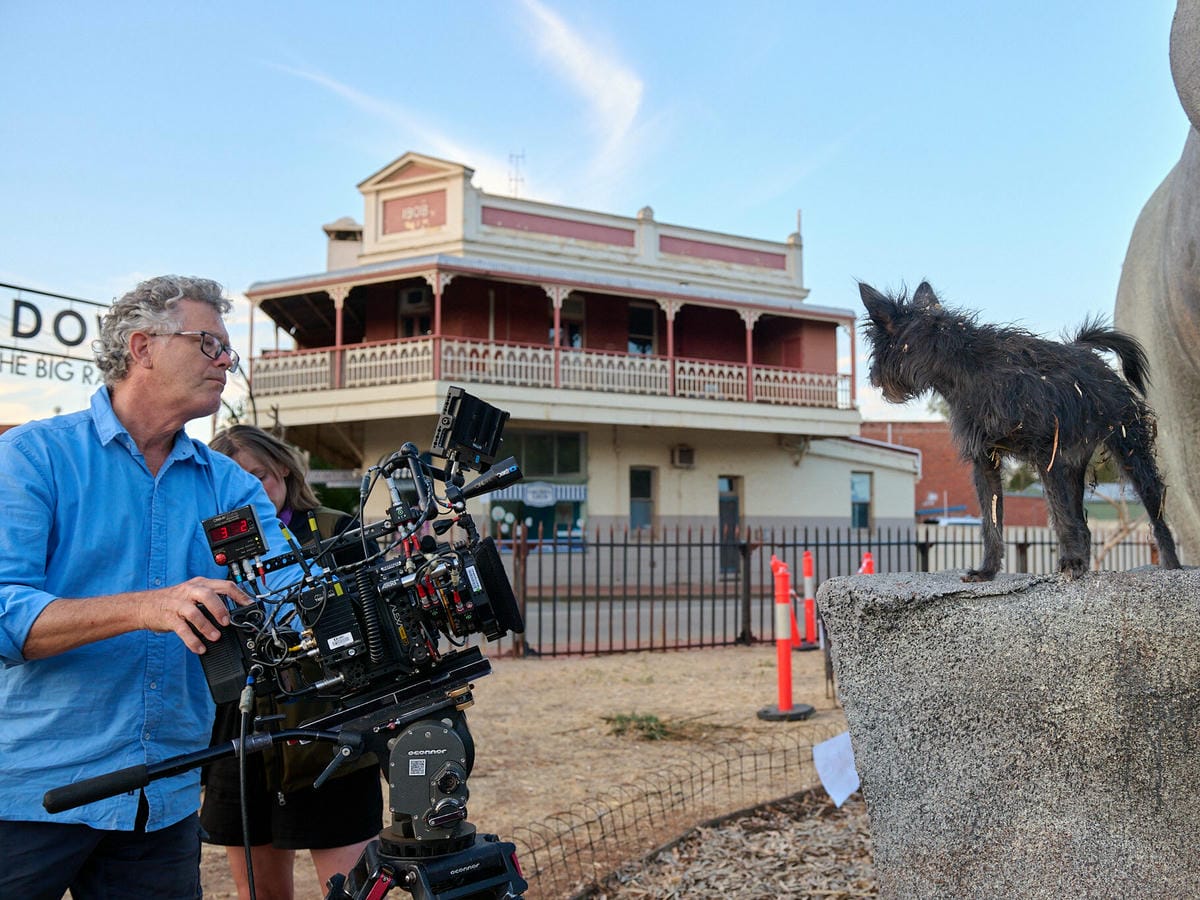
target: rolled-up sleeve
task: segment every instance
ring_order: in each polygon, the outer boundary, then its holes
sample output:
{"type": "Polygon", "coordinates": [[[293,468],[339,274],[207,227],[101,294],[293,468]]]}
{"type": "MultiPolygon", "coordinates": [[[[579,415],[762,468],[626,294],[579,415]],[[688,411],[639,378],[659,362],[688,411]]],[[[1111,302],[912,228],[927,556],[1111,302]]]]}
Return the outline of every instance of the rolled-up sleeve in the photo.
{"type": "Polygon", "coordinates": [[[47,471],[42,471],[36,459],[15,442],[0,442],[0,614],[0,659],[7,667],[25,662],[22,650],[33,624],[55,597],[45,589],[47,549],[53,527],[54,487],[47,471]]]}

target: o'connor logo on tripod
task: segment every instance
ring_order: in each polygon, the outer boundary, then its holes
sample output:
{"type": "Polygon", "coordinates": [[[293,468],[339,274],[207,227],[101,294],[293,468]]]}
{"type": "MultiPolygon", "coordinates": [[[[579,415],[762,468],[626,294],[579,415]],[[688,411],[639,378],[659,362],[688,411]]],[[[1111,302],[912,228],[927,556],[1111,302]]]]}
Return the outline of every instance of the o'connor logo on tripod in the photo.
{"type": "Polygon", "coordinates": [[[99,336],[100,320],[108,305],[88,300],[49,293],[0,283],[0,375],[78,383],[84,385],[99,385],[103,378],[95,364],[91,342],[99,336]]]}

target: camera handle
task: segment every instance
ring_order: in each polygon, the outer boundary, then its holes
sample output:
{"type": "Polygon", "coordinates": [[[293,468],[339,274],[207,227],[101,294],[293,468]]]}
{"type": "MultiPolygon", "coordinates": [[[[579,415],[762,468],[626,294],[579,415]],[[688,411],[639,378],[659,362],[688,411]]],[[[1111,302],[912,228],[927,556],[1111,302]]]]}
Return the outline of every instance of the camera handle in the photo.
{"type": "MultiPolygon", "coordinates": [[[[57,813],[103,799],[142,788],[152,781],[173,776],[217,760],[237,754],[244,744],[239,738],[226,743],[170,758],[154,764],[141,764],[101,775],[46,791],[42,805],[49,813],[57,813]]],[[[299,728],[270,733],[257,733],[247,736],[244,743],[246,755],[261,752],[274,743],[292,740],[343,742],[361,742],[361,736],[349,731],[344,739],[341,733],[307,728],[299,728]]]]}
{"type": "MultiPolygon", "coordinates": [[[[335,712],[306,723],[307,727],[270,732],[254,732],[244,740],[245,754],[259,753],[276,742],[295,740],[317,740],[341,744],[351,752],[344,756],[339,752],[333,760],[339,765],[363,752],[368,732],[353,726],[376,720],[391,722],[393,727],[408,724],[464,702],[470,703],[469,687],[464,690],[465,678],[490,671],[488,664],[478,653],[462,653],[455,668],[444,673],[436,688],[431,678],[417,683],[404,692],[391,692],[356,707],[335,712]]],[[[43,806],[49,813],[57,813],[144,787],[152,781],[176,775],[211,762],[237,754],[244,745],[240,738],[151,764],[140,764],[49,790],[43,797],[43,806]]],[[[328,777],[336,767],[332,762],[322,777],[328,777]]]]}

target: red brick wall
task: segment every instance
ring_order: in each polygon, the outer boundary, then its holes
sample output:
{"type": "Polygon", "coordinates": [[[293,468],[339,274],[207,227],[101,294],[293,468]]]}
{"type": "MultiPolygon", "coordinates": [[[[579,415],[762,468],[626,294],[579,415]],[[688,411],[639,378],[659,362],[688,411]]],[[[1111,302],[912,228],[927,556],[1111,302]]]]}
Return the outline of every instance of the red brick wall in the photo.
{"type": "MultiPolygon", "coordinates": [[[[367,342],[396,340],[397,334],[397,318],[398,290],[396,284],[377,284],[358,289],[365,295],[365,312],[362,326],[362,340],[367,342]]],[[[354,340],[352,334],[343,334],[343,340],[348,343],[354,340]]],[[[352,320],[349,328],[355,327],[352,320]]]]}
{"type": "Polygon", "coordinates": [[[1004,501],[1004,521],[1006,525],[1046,526],[1048,522],[1048,515],[1044,498],[1040,496],[1021,496],[1006,494],[1004,501]]]}
{"type": "Polygon", "coordinates": [[[588,296],[586,301],[584,333],[585,348],[591,350],[626,352],[628,345],[628,303],[622,299],[609,296],[588,296]]]}
{"type": "Polygon", "coordinates": [[[800,359],[789,358],[785,365],[799,367],[805,371],[832,374],[837,374],[837,325],[833,323],[806,322],[801,332],[802,355],[800,359]]]}
{"type": "MultiPolygon", "coordinates": [[[[919,519],[937,517],[945,506],[950,516],[982,516],[975,490],[971,465],[961,459],[951,440],[948,422],[916,422],[864,422],[861,429],[861,437],[918,449],[922,452],[922,474],[916,485],[914,511],[936,508],[934,512],[922,514],[919,519]]],[[[1047,525],[1047,517],[1044,500],[1040,497],[1006,495],[1004,501],[1004,522],[1008,525],[1047,525]]]]}
{"type": "MultiPolygon", "coordinates": [[[[675,339],[675,353],[677,357],[743,363],[746,359],[745,323],[735,311],[715,309],[696,306],[685,306],[678,311],[674,325],[675,339]]],[[[660,340],[660,353],[666,355],[665,331],[660,340]]]]}
{"type": "Polygon", "coordinates": [[[499,282],[491,283],[478,279],[460,277],[451,282],[443,296],[442,317],[442,334],[486,340],[489,332],[489,308],[494,309],[492,324],[495,341],[549,345],[549,335],[553,320],[550,300],[540,287],[499,282]]]}

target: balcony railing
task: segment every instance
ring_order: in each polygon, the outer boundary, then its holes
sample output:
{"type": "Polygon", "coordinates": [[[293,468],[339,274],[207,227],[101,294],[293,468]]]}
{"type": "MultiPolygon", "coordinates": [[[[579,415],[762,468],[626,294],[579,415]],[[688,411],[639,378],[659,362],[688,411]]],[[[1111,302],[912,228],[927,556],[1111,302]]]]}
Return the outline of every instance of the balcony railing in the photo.
{"type": "Polygon", "coordinates": [[[849,375],[806,372],[787,368],[690,359],[672,361],[664,357],[454,338],[422,338],[396,341],[273,354],[256,358],[253,363],[254,389],[260,396],[427,381],[434,379],[434,364],[440,342],[440,378],[451,381],[663,396],[671,396],[673,374],[674,396],[729,401],[749,401],[793,406],[853,409],[849,375]]]}
{"type": "Polygon", "coordinates": [[[498,342],[476,341],[453,338],[442,338],[442,377],[446,380],[461,380],[471,382],[536,387],[554,386],[554,348],[498,342]]]}
{"type": "Polygon", "coordinates": [[[427,337],[409,341],[355,346],[345,349],[345,387],[363,387],[424,381],[432,378],[433,364],[433,341],[427,337]]]}
{"type": "Polygon", "coordinates": [[[326,349],[317,351],[301,351],[284,354],[277,354],[256,358],[253,362],[254,391],[262,396],[325,390],[333,387],[333,365],[334,351],[326,349]]]}
{"type": "Polygon", "coordinates": [[[571,349],[560,349],[560,387],[589,391],[616,392],[655,395],[668,395],[670,383],[669,361],[661,357],[571,349]]]}

